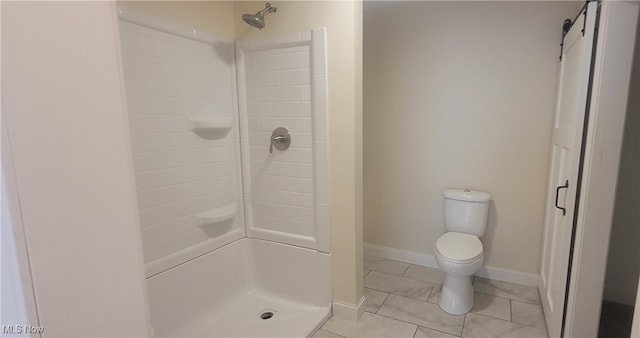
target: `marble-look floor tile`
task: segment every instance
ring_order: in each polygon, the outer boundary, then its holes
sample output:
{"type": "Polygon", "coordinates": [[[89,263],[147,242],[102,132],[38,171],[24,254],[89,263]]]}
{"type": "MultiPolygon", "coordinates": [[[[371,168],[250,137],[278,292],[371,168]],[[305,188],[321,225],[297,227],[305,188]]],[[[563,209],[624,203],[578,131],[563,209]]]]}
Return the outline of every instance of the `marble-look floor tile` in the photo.
{"type": "Polygon", "coordinates": [[[431,303],[438,304],[439,302],[439,297],[442,289],[442,285],[440,284],[436,284],[432,289],[431,293],[429,296],[427,301],[431,303]]]}
{"type": "Polygon", "coordinates": [[[376,313],[383,303],[389,294],[388,293],[379,291],[374,289],[364,288],[363,291],[364,295],[366,298],[365,310],[368,312],[376,313]]]}
{"type": "Polygon", "coordinates": [[[371,271],[364,280],[364,286],[373,289],[380,291],[387,292],[411,298],[422,300],[426,300],[430,293],[433,286],[433,284],[421,281],[414,280],[407,278],[390,274],[375,271],[371,271]]]}
{"type": "Polygon", "coordinates": [[[492,317],[509,321],[511,320],[511,315],[510,300],[505,298],[492,296],[487,295],[479,293],[474,293],[474,305],[470,312],[481,314],[492,317]]]}
{"type": "Polygon", "coordinates": [[[409,278],[428,282],[436,284],[442,284],[444,277],[444,273],[440,269],[427,267],[416,265],[411,264],[405,272],[403,276],[409,278]]]}
{"type": "Polygon", "coordinates": [[[415,324],[428,328],[455,335],[461,334],[465,316],[461,315],[458,316],[449,314],[440,309],[438,305],[422,301],[394,295],[393,294],[388,296],[382,307],[378,310],[378,314],[415,324]]]}
{"type": "Polygon", "coordinates": [[[418,328],[414,337],[415,338],[456,338],[459,336],[456,336],[445,333],[427,328],[423,327],[418,327],[418,328]]]}
{"type": "Polygon", "coordinates": [[[546,324],[542,307],[541,306],[517,301],[511,301],[512,313],[512,321],[518,323],[522,324],[536,327],[546,329],[546,324]]]}
{"type": "Polygon", "coordinates": [[[534,304],[541,305],[538,289],[535,287],[500,281],[477,277],[473,283],[474,289],[476,292],[494,296],[497,296],[534,304]]]}
{"type": "Polygon", "coordinates": [[[409,266],[409,263],[406,263],[382,258],[373,256],[364,256],[363,263],[365,269],[369,270],[373,270],[386,273],[398,275],[402,275],[406,270],[409,266]]]}
{"type": "Polygon", "coordinates": [[[344,338],[343,336],[335,334],[331,332],[324,330],[320,329],[311,337],[314,338],[344,338]]]}
{"type": "Polygon", "coordinates": [[[358,322],[338,317],[332,317],[323,325],[322,330],[328,331],[348,338],[357,337],[413,337],[418,326],[366,312],[358,322]]]}
{"type": "Polygon", "coordinates": [[[485,338],[489,337],[496,338],[548,338],[546,330],[511,322],[472,313],[467,313],[464,325],[464,329],[462,333],[462,337],[467,338],[485,338]]]}

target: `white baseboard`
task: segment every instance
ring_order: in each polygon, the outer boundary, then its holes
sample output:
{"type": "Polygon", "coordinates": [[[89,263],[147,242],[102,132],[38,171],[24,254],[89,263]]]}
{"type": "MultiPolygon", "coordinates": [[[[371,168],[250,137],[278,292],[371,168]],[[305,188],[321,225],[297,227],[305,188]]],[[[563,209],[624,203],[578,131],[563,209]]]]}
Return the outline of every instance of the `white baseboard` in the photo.
{"type": "Polygon", "coordinates": [[[361,318],[365,311],[365,307],[366,299],[363,295],[357,305],[342,302],[334,299],[332,303],[332,308],[333,316],[344,318],[355,321],[357,321],[361,318]]]}
{"type": "Polygon", "coordinates": [[[523,272],[499,268],[487,266],[482,266],[475,275],[477,276],[496,280],[509,282],[529,286],[538,287],[539,281],[539,275],[523,272]]]}
{"type": "Polygon", "coordinates": [[[605,300],[627,305],[635,305],[636,299],[636,294],[635,289],[629,289],[617,286],[605,285],[604,290],[603,299],[605,300]]]}
{"type": "Polygon", "coordinates": [[[364,254],[408,263],[430,267],[438,268],[434,255],[427,254],[404,250],[387,247],[365,243],[363,243],[363,252],[364,254]]]}
{"type": "MultiPolygon", "coordinates": [[[[364,254],[423,266],[435,268],[438,268],[434,255],[398,249],[365,243],[363,244],[364,254]]],[[[537,287],[539,280],[539,275],[523,272],[487,266],[482,266],[475,275],[480,277],[537,287]]]]}

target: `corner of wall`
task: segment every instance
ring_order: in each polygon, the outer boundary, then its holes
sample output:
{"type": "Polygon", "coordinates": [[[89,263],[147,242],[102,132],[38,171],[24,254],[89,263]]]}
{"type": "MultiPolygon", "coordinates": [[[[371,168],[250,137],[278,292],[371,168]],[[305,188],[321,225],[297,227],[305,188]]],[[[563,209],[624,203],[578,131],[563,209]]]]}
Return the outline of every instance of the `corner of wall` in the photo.
{"type": "Polygon", "coordinates": [[[118,6],[123,6],[150,14],[185,25],[192,26],[222,38],[230,39],[234,39],[236,36],[234,20],[234,9],[236,5],[236,1],[117,1],[118,6]]]}

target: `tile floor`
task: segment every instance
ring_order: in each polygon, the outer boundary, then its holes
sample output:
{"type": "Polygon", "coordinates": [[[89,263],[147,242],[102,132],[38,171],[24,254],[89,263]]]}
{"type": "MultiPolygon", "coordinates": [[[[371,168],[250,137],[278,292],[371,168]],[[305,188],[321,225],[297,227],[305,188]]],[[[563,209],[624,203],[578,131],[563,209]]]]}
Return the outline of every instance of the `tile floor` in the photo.
{"type": "Polygon", "coordinates": [[[537,288],[476,277],[474,281],[475,301],[473,309],[467,315],[451,315],[441,310],[437,304],[443,278],[441,270],[370,256],[364,256],[364,293],[366,297],[366,311],[361,320],[356,322],[336,317],[330,318],[314,336],[315,338],[366,337],[404,337],[427,338],[467,337],[548,337],[537,288]]]}

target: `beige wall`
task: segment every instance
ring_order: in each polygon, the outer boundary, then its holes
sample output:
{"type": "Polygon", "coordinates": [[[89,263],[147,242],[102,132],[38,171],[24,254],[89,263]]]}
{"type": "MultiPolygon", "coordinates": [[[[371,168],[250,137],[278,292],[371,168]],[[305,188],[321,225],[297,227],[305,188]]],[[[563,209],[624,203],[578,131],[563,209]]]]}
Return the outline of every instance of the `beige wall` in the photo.
{"type": "MultiPolygon", "coordinates": [[[[117,45],[115,10],[110,2],[2,2],[2,71],[3,121],[7,127],[9,152],[15,169],[15,176],[5,177],[18,192],[9,198],[12,207],[19,206],[19,215],[11,215],[23,223],[39,323],[5,323],[40,325],[45,328],[44,335],[49,337],[64,336],[121,336],[134,337],[149,336],[148,319],[139,226],[120,64],[117,45]]],[[[3,144],[3,166],[10,162],[5,158],[8,145],[3,144]]]]}
{"type": "MultiPolygon", "coordinates": [[[[266,18],[266,27],[262,30],[253,29],[240,20],[236,21],[236,38],[266,36],[299,31],[319,27],[327,27],[327,46],[329,137],[329,201],[330,205],[333,296],[335,300],[349,304],[356,304],[362,296],[362,247],[361,193],[361,163],[362,151],[360,133],[362,123],[361,116],[361,57],[361,33],[359,24],[360,2],[342,1],[294,1],[274,3],[278,9],[276,14],[269,14],[266,18]]],[[[236,2],[236,18],[245,13],[254,13],[264,7],[264,2],[236,2]]]]}
{"type": "Polygon", "coordinates": [[[468,188],[490,192],[493,196],[486,234],[481,238],[485,248],[485,264],[492,267],[537,274],[540,256],[552,123],[557,83],[560,29],[564,19],[576,15],[576,4],[567,2],[412,2],[399,5],[375,3],[364,7],[364,242],[431,255],[436,241],[444,232],[442,190],[449,188],[468,188]]]}
{"type": "Polygon", "coordinates": [[[118,1],[118,4],[154,15],[172,21],[197,28],[220,37],[230,39],[234,39],[235,35],[234,28],[234,22],[237,21],[234,15],[234,5],[233,1],[118,1]]]}
{"type": "Polygon", "coordinates": [[[630,87],[630,92],[626,118],[616,195],[615,205],[607,264],[604,298],[609,300],[631,305],[635,303],[636,294],[640,269],[640,210],[638,201],[640,200],[640,140],[640,26],[636,34],[636,41],[633,70],[630,87]]]}

